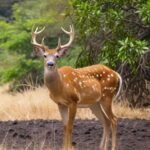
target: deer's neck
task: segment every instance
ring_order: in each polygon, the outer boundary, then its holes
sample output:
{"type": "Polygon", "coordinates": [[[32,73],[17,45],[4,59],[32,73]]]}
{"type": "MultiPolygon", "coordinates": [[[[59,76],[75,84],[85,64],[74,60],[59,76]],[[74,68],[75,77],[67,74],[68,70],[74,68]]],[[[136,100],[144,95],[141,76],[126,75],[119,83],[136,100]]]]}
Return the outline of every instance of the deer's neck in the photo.
{"type": "Polygon", "coordinates": [[[54,94],[52,95],[56,96],[62,92],[63,87],[62,78],[61,80],[61,75],[58,71],[58,69],[52,70],[54,71],[48,70],[45,68],[44,73],[44,78],[45,84],[48,88],[51,94],[54,94]]]}

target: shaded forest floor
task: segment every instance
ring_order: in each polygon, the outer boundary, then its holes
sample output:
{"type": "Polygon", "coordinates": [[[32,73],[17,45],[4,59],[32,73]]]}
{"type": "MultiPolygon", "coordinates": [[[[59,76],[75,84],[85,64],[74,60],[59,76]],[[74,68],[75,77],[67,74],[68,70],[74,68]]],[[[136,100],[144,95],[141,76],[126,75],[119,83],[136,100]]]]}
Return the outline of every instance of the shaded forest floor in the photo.
{"type": "MultiPolygon", "coordinates": [[[[22,150],[57,150],[61,149],[62,144],[63,128],[62,122],[57,120],[32,120],[28,121],[10,121],[0,122],[0,141],[2,149],[11,150],[9,149],[22,150]]],[[[150,149],[150,143],[149,145],[150,135],[150,121],[142,119],[119,119],[118,130],[118,142],[119,150],[146,150],[150,149]]],[[[73,133],[73,144],[76,150],[98,150],[99,143],[102,135],[102,127],[100,123],[95,119],[87,120],[81,120],[79,119],[75,121],[73,133]]]]}

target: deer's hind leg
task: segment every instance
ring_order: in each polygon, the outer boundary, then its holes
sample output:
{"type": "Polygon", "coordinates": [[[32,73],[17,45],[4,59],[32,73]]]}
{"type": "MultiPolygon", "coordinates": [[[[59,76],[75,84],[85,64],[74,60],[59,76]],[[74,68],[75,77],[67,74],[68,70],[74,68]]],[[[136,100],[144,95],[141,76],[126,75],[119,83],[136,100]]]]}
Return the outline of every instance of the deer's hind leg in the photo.
{"type": "Polygon", "coordinates": [[[117,132],[117,119],[112,110],[112,97],[105,97],[105,99],[103,99],[100,101],[100,105],[101,109],[103,112],[105,116],[105,120],[107,123],[107,124],[111,130],[112,134],[112,150],[116,150],[117,148],[117,134],[116,136],[117,132]]]}
{"type": "Polygon", "coordinates": [[[93,114],[102,122],[103,126],[103,133],[100,146],[100,150],[108,150],[108,145],[110,133],[110,122],[105,116],[101,108],[99,103],[97,103],[95,104],[90,106],[90,108],[93,114]]]}

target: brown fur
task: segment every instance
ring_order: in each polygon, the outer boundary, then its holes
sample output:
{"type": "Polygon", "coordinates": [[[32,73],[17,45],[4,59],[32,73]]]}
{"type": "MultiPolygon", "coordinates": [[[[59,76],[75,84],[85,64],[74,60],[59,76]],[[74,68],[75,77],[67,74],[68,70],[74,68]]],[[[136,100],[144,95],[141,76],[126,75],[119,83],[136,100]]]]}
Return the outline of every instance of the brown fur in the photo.
{"type": "Polygon", "coordinates": [[[96,116],[103,122],[104,128],[104,133],[102,141],[101,148],[106,150],[108,148],[109,130],[111,127],[113,135],[112,149],[115,150],[116,148],[116,128],[117,122],[116,118],[113,114],[112,109],[112,98],[116,95],[118,88],[119,79],[117,73],[111,69],[103,65],[97,64],[99,65],[95,65],[83,68],[76,69],[66,66],[59,69],[49,76],[45,74],[45,82],[50,92],[51,99],[55,101],[58,105],[63,118],[67,117],[64,122],[65,127],[64,130],[64,149],[67,150],[71,149],[71,136],[76,110],[78,106],[85,106],[89,107],[96,116]],[[69,113],[66,117],[67,111],[69,113]],[[63,111],[60,110],[63,108],[63,111]]]}
{"type": "Polygon", "coordinates": [[[77,107],[89,107],[91,110],[102,123],[104,128],[100,148],[102,150],[107,150],[109,142],[110,134],[110,128],[112,132],[112,150],[117,150],[116,141],[116,134],[117,120],[112,111],[112,100],[116,93],[120,92],[120,88],[122,83],[122,80],[118,73],[103,65],[95,65],[83,68],[76,69],[69,67],[63,67],[57,70],[56,64],[56,60],[64,55],[70,46],[74,38],[74,30],[73,26],[70,26],[70,32],[63,29],[62,30],[71,37],[67,44],[61,45],[60,41],[59,39],[58,45],[56,49],[50,49],[43,44],[44,43],[40,44],[36,42],[36,36],[44,30],[44,28],[40,31],[38,31],[38,27],[32,34],[32,43],[43,56],[44,54],[44,65],[45,69],[44,76],[45,83],[49,90],[50,98],[57,103],[64,125],[64,142],[63,146],[64,150],[72,150],[72,137],[73,123],[76,115],[77,107]],[[118,90],[118,82],[119,83],[119,92],[118,90]]]}

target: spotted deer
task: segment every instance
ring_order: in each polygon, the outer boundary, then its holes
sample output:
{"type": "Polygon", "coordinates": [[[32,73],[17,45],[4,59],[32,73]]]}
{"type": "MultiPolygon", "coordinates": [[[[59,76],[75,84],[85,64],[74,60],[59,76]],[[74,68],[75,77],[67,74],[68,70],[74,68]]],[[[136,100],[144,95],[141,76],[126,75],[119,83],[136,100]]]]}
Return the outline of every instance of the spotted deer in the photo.
{"type": "Polygon", "coordinates": [[[72,150],[72,136],[73,124],[75,119],[76,113],[78,107],[86,107],[90,108],[93,114],[95,114],[98,119],[102,122],[103,126],[103,134],[100,146],[100,150],[107,150],[108,148],[110,136],[110,129],[112,133],[112,150],[116,150],[117,148],[116,144],[117,120],[115,116],[112,111],[112,101],[114,97],[116,98],[120,91],[122,83],[122,80],[119,74],[111,69],[103,65],[99,64],[77,69],[67,66],[62,67],[58,69],[57,66],[57,60],[63,56],[70,47],[74,39],[75,34],[73,26],[70,26],[70,31],[66,31],[63,27],[62,29],[70,38],[67,44],[62,45],[60,38],[58,41],[58,45],[55,49],[50,49],[46,46],[45,46],[44,42],[38,43],[36,40],[36,36],[42,32],[44,28],[39,31],[37,27],[36,30],[32,32],[32,43],[36,50],[42,54],[44,58],[44,78],[45,84],[48,88],[50,97],[58,106],[61,117],[64,125],[64,129],[63,148],[65,150],[72,150]]]}

